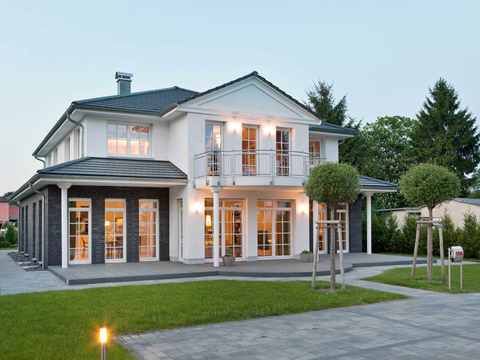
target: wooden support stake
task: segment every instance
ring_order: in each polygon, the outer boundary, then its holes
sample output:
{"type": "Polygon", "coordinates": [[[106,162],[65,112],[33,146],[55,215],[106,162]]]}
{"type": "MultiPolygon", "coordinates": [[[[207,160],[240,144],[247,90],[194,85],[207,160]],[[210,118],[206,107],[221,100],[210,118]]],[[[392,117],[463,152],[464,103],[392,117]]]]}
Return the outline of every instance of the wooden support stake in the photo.
{"type": "Polygon", "coordinates": [[[419,243],[420,239],[420,225],[417,221],[416,230],[416,235],[415,239],[414,252],[412,262],[411,277],[415,277],[416,273],[416,264],[417,260],[419,243]]]}
{"type": "Polygon", "coordinates": [[[463,290],[463,263],[464,262],[460,263],[460,289],[463,290]]]}
{"type": "MultiPolygon", "coordinates": [[[[314,236],[313,243],[314,249],[313,254],[313,258],[312,279],[311,285],[312,289],[315,289],[316,285],[317,264],[318,262],[318,235],[317,237],[316,239],[314,236]]],[[[316,225],[317,229],[319,229],[319,224],[317,223],[316,225]]],[[[318,231],[317,230],[317,235],[318,233],[318,231]]]]}
{"type": "Polygon", "coordinates": [[[443,231],[443,227],[441,226],[439,226],[439,243],[440,249],[441,269],[441,275],[442,283],[445,284],[446,280],[445,272],[444,255],[444,246],[443,231]]]}
{"type": "Polygon", "coordinates": [[[452,249],[448,248],[448,284],[449,292],[451,289],[451,250],[452,249]]]}
{"type": "Polygon", "coordinates": [[[337,232],[339,247],[339,262],[341,278],[342,286],[341,284],[342,289],[345,289],[345,280],[343,262],[343,247],[342,234],[340,222],[337,226],[337,232]]]}

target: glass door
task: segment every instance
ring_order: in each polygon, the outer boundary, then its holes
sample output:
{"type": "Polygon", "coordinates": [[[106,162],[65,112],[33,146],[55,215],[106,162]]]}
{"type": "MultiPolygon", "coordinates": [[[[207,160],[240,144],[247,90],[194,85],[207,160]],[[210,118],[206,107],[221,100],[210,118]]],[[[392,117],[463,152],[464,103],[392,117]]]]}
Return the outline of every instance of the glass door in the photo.
{"type": "Polygon", "coordinates": [[[242,215],[243,202],[239,200],[222,200],[222,210],[221,208],[222,216],[221,230],[222,247],[221,256],[233,256],[239,258],[243,256],[242,251],[243,224],[242,219],[242,215]]]}
{"type": "Polygon", "coordinates": [[[89,199],[69,199],[69,264],[80,264],[91,263],[91,239],[90,235],[91,211],[91,203],[89,199]]]}
{"type": "Polygon", "coordinates": [[[243,126],[242,131],[242,176],[255,176],[257,173],[257,126],[243,126]]]}
{"type": "Polygon", "coordinates": [[[139,200],[139,255],[140,261],[145,261],[158,260],[158,248],[159,244],[158,229],[158,200],[139,200]]]}
{"type": "MultiPolygon", "coordinates": [[[[318,240],[319,252],[320,254],[324,254],[328,252],[327,250],[328,228],[326,224],[319,224],[319,227],[317,231],[318,235],[318,240]]],[[[318,206],[318,219],[319,221],[323,221],[327,220],[327,208],[325,203],[319,203],[318,206]]]]}
{"type": "Polygon", "coordinates": [[[215,123],[207,122],[205,130],[205,150],[207,153],[207,176],[220,176],[221,172],[221,152],[223,144],[223,128],[221,123],[215,123]]]}
{"type": "MultiPolygon", "coordinates": [[[[220,200],[220,217],[219,221],[220,229],[220,256],[228,255],[238,257],[238,258],[243,257],[243,200],[220,200]]],[[[213,202],[211,198],[205,199],[204,222],[204,238],[205,258],[213,258],[213,202]]]]}
{"type": "Polygon", "coordinates": [[[290,130],[283,128],[277,128],[276,133],[276,176],[289,176],[289,169],[290,165],[289,163],[290,141],[290,130]]]}
{"type": "Polygon", "coordinates": [[[126,262],[126,243],[125,212],[126,207],[124,199],[105,199],[105,262],[126,262]]]}
{"type": "MultiPolygon", "coordinates": [[[[342,241],[343,248],[343,252],[349,252],[349,238],[348,223],[349,225],[348,218],[348,204],[341,204],[339,209],[337,209],[335,218],[340,221],[342,241]]],[[[337,253],[339,250],[339,243],[338,238],[337,236],[336,245],[337,253]]]]}

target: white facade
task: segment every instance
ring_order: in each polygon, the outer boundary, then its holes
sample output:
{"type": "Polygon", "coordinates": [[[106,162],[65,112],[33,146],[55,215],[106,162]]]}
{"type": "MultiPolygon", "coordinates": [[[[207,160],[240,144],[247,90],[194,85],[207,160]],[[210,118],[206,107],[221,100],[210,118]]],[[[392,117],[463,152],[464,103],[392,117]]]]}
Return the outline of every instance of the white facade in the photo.
{"type": "Polygon", "coordinates": [[[65,121],[48,140],[37,155],[47,158],[47,167],[82,157],[105,157],[116,156],[170,161],[189,176],[187,186],[170,186],[170,222],[169,231],[170,260],[191,263],[214,261],[215,256],[207,256],[206,233],[213,227],[214,246],[219,246],[217,257],[226,253],[225,237],[240,239],[237,249],[242,260],[254,260],[260,258],[285,258],[297,256],[303,251],[309,249],[309,201],[304,192],[303,187],[310,165],[310,140],[317,141],[318,151],[316,160],[338,162],[338,143],[345,135],[311,132],[308,127],[320,124],[318,119],[289,97],[255,77],[248,77],[243,80],[189,100],[163,115],[150,115],[92,110],[74,110],[70,116],[73,121],[65,121]],[[109,148],[109,126],[116,124],[142,127],[146,150],[140,155],[127,153],[119,155],[111,152],[109,148]],[[212,175],[208,169],[212,154],[207,152],[207,128],[210,123],[221,127],[218,153],[221,158],[221,171],[212,175]],[[275,209],[264,212],[271,217],[271,231],[259,230],[257,217],[259,201],[268,201],[275,209]],[[256,134],[251,142],[251,160],[245,160],[244,127],[252,128],[252,134],[256,134]],[[206,215],[206,202],[214,198],[213,187],[218,189],[220,207],[215,206],[211,209],[214,222],[206,215]],[[274,250],[261,249],[257,243],[260,236],[269,237],[273,243],[274,250]],[[238,233],[230,234],[224,219],[217,224],[215,220],[231,216],[237,223],[234,227],[238,233]],[[237,200],[242,209],[222,208],[222,204],[229,204],[228,200],[237,200]],[[279,147],[285,148],[284,155],[279,154],[279,147]],[[80,134],[81,140],[74,137],[76,131],[80,134]],[[237,212],[241,212],[241,218],[236,217],[237,212]],[[280,205],[289,207],[277,209],[280,205]],[[283,244],[289,238],[290,244],[283,244]],[[246,161],[249,167],[245,171],[246,161]],[[280,128],[283,135],[279,137],[280,128]]]}

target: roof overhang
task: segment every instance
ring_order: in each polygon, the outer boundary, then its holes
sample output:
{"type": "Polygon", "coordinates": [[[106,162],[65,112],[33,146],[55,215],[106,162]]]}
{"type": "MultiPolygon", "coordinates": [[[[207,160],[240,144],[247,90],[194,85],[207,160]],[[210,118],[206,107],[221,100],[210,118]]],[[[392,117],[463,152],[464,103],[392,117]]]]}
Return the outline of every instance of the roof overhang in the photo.
{"type": "Polygon", "coordinates": [[[141,177],[124,177],[102,176],[84,176],[58,175],[36,174],[14,193],[10,199],[10,201],[19,201],[33,194],[37,191],[49,185],[65,185],[67,184],[71,186],[110,186],[133,187],[140,187],[161,188],[187,185],[188,181],[187,179],[165,179],[141,177]]]}

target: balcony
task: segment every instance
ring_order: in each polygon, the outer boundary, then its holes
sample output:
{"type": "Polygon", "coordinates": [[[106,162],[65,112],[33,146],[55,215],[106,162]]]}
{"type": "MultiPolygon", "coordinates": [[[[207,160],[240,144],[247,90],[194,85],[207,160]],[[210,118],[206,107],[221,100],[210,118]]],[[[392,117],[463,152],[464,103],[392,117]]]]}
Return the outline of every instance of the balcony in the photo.
{"type": "Polygon", "coordinates": [[[306,178],[309,174],[311,167],[319,164],[325,160],[320,157],[310,157],[309,153],[296,151],[278,152],[274,150],[258,150],[254,151],[208,151],[194,156],[194,180],[196,186],[210,186],[214,185],[227,186],[255,186],[270,185],[303,186],[306,178]]]}

